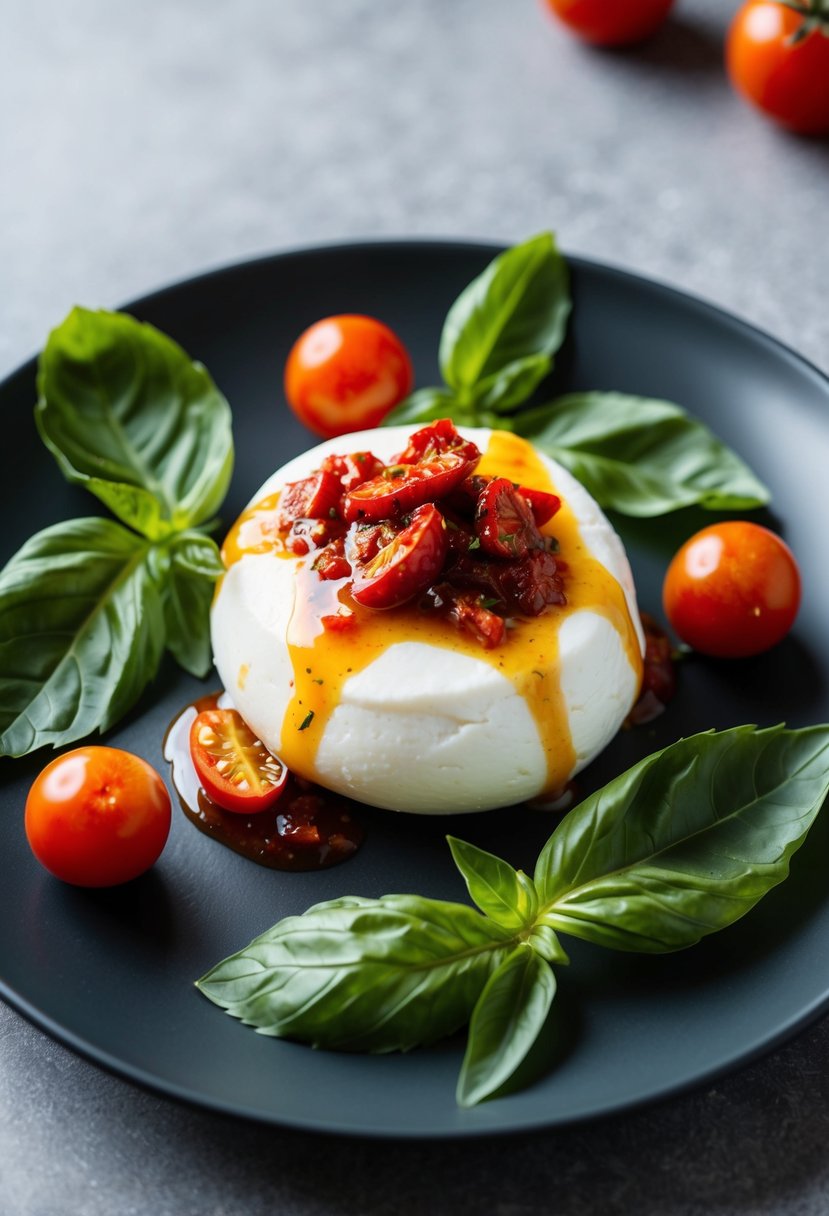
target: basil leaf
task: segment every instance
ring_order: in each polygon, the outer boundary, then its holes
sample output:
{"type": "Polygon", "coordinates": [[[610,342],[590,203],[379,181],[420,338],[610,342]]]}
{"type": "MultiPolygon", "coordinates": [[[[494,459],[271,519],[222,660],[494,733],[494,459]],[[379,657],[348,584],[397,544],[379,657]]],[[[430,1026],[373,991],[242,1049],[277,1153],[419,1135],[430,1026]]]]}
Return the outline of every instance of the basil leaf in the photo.
{"type": "Polygon", "coordinates": [[[465,1025],[489,976],[513,945],[510,933],[466,906],[411,896],[385,896],[377,900],[347,899],[316,905],[302,916],[287,918],[208,972],[197,984],[204,995],[262,1033],[302,1040],[319,1047],[384,1052],[433,1042],[465,1025]]]}
{"type": "Polygon", "coordinates": [[[110,519],[88,518],[58,524],[32,536],[0,573],[0,754],[19,756],[48,744],[56,747],[80,739],[96,729],[103,732],[129,710],[157,669],[165,642],[161,596],[151,571],[149,543],[110,519]]]}
{"type": "Polygon", "coordinates": [[[673,403],[615,393],[592,392],[571,394],[516,415],[511,428],[565,466],[604,507],[632,516],[651,517],[692,505],[719,510],[753,508],[767,503],[771,495],[746,464],[699,422],[673,403]]]}
{"type": "Polygon", "coordinates": [[[545,1022],[556,991],[556,979],[549,965],[527,944],[521,944],[507,957],[490,977],[472,1013],[468,1042],[455,1094],[459,1105],[469,1107],[491,1095],[512,1076],[535,1042],[545,1022]]]}
{"type": "Polygon", "coordinates": [[[529,924],[535,917],[538,907],[538,899],[533,882],[525,873],[515,870],[505,861],[468,843],[449,836],[447,838],[454,861],[464,878],[471,898],[484,914],[508,929],[519,929],[529,924]]]}
{"type": "Polygon", "coordinates": [[[551,234],[544,233],[510,249],[495,258],[481,275],[471,282],[451,307],[445,321],[440,342],[439,357],[442,374],[447,384],[466,400],[478,385],[514,363],[540,356],[551,357],[561,345],[571,305],[568,286],[568,271],[551,234]]]}
{"type": "Polygon", "coordinates": [[[217,546],[212,539],[198,532],[188,531],[174,536],[166,546],[166,565],[163,587],[163,600],[167,647],[181,666],[196,677],[204,677],[212,666],[212,650],[210,637],[209,612],[217,580],[225,571],[217,546]]]}
{"type": "Polygon", "coordinates": [[[643,760],[569,812],[542,850],[534,879],[544,908],[538,922],[602,945],[630,951],[659,952],[683,948],[737,920],[788,873],[790,857],[802,843],[829,790],[829,725],[796,730],[741,726],[718,733],[705,733],[682,740],[643,760]]]}
{"type": "Polygon", "coordinates": [[[427,387],[414,392],[386,415],[382,422],[383,426],[392,425],[423,424],[443,418],[451,418],[457,422],[474,423],[474,417],[468,406],[461,406],[454,393],[446,389],[434,387],[427,387]]]}
{"type": "Polygon", "coordinates": [[[127,315],[75,308],[49,338],[39,364],[36,420],[42,437],[69,481],[86,486],[123,521],[152,540],[207,521],[221,505],[232,473],[233,455],[229,406],[202,365],[193,362],[171,338],[127,315]]]}
{"type": "Polygon", "coordinates": [[[498,413],[508,412],[525,401],[534,391],[543,378],[551,371],[552,359],[549,355],[539,354],[516,360],[479,382],[472,391],[475,409],[479,411],[492,410],[498,413]]]}

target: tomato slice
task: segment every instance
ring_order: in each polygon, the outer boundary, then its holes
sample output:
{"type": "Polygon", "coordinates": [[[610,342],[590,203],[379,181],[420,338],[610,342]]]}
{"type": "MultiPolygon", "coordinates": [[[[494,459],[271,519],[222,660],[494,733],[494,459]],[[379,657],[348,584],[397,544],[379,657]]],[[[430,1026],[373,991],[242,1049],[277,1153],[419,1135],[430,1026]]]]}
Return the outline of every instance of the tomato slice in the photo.
{"type": "Polygon", "coordinates": [[[438,501],[451,492],[470,472],[470,464],[466,457],[459,453],[450,452],[413,464],[399,464],[387,466],[381,475],[364,483],[345,495],[343,502],[343,516],[349,524],[358,521],[375,522],[408,514],[421,505],[438,501]]]}
{"type": "Polygon", "coordinates": [[[227,811],[245,814],[253,814],[268,808],[279,798],[286,784],[289,770],[270,753],[253,733],[235,709],[216,709],[203,710],[193,721],[190,731],[190,753],[203,790],[211,800],[227,811]]]}
{"type": "Polygon", "coordinates": [[[486,485],[479,498],[475,516],[475,529],[483,550],[491,556],[508,560],[524,558],[530,551],[544,549],[544,540],[538,529],[530,504],[519,488],[505,478],[495,478],[486,485]]]}
{"type": "Polygon", "coordinates": [[[362,563],[356,555],[353,534],[361,530],[353,527],[346,544],[346,552],[354,572],[351,594],[357,603],[372,609],[387,609],[397,607],[428,589],[442,569],[448,546],[445,523],[441,514],[432,503],[420,506],[412,513],[410,523],[368,561],[362,563]]]}
{"type": "Polygon", "coordinates": [[[397,458],[397,463],[412,464],[451,452],[461,455],[472,464],[477,464],[481,456],[480,450],[474,442],[464,439],[459,433],[450,419],[441,419],[422,428],[412,434],[406,448],[397,458]]]}
{"type": "Polygon", "coordinates": [[[312,567],[322,580],[336,580],[348,578],[351,574],[351,566],[344,554],[344,542],[342,538],[337,538],[319,551],[312,563],[312,567]]]}
{"type": "Polygon", "coordinates": [[[338,478],[333,472],[321,470],[297,482],[288,483],[281,492],[279,500],[279,528],[289,528],[293,522],[299,519],[320,519],[332,518],[336,515],[343,489],[338,478]]]}

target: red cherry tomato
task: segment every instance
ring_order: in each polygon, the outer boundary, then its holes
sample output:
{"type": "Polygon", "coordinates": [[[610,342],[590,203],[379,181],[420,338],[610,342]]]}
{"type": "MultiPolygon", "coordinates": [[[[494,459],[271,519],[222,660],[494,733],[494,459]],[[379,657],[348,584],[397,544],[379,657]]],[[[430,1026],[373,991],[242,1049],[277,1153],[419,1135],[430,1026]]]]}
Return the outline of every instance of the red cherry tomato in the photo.
{"type": "Polygon", "coordinates": [[[359,525],[354,526],[347,542],[346,553],[353,570],[352,596],[357,603],[372,609],[387,609],[399,606],[430,587],[442,569],[448,546],[445,523],[441,514],[433,504],[429,503],[418,507],[412,514],[410,523],[399,532],[370,559],[363,562],[358,556],[360,549],[355,533],[360,533],[359,525]]]}
{"type": "Polygon", "coordinates": [[[810,29],[803,24],[809,21],[808,15],[773,0],[749,0],[738,11],[730,27],[726,47],[726,65],[732,84],[743,97],[781,125],[803,134],[829,133],[829,16],[810,29]]]}
{"type": "Polygon", "coordinates": [[[403,464],[387,466],[381,475],[356,487],[343,498],[343,515],[347,522],[361,521],[372,522],[398,517],[425,503],[439,500],[451,492],[467,475],[470,470],[469,460],[461,453],[448,452],[413,465],[403,464]]]}
{"type": "Polygon", "coordinates": [[[320,320],[303,333],[294,345],[287,360],[284,379],[285,393],[289,404],[303,424],[320,436],[331,437],[379,425],[388,412],[410,393],[413,382],[411,361],[401,341],[389,328],[373,318],[357,315],[339,315],[320,320]]]}
{"type": "Polygon", "coordinates": [[[575,33],[590,43],[607,46],[630,44],[641,40],[653,33],[663,22],[672,6],[673,0],[546,0],[548,8],[575,33]]]}
{"type": "Polygon", "coordinates": [[[715,524],[693,535],[672,558],[663,586],[663,604],[667,618],[679,637],[700,652],[717,657],[743,657],[757,654],[776,644],[789,632],[798,611],[801,589],[799,570],[791,550],[776,534],[752,522],[735,521],[715,524]]]}
{"type": "Polygon", "coordinates": [[[170,798],[161,777],[144,760],[128,752],[109,747],[93,746],[68,751],[47,765],[36,778],[26,799],[25,828],[30,847],[38,861],[57,878],[80,887],[107,887],[124,883],[147,871],[160,856],[168,836],[171,820],[170,798]]]}
{"type": "Polygon", "coordinates": [[[225,810],[243,814],[254,814],[271,806],[282,794],[288,775],[286,767],[270,753],[253,733],[235,709],[208,709],[198,714],[190,728],[190,753],[203,789],[210,799],[225,810]]]}

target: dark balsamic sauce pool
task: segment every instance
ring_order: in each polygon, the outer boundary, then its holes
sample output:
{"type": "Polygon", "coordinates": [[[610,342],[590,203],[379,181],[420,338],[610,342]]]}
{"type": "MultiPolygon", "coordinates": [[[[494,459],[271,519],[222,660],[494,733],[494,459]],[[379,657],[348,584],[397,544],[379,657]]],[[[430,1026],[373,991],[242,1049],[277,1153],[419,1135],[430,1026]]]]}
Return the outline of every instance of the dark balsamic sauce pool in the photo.
{"type": "Polygon", "coordinates": [[[365,838],[365,830],[359,814],[359,805],[290,774],[282,794],[274,806],[251,816],[224,810],[209,798],[201,787],[190,756],[189,739],[191,724],[201,711],[229,705],[224,693],[215,693],[200,698],[186,706],[170,724],[164,738],[164,755],[171,767],[172,781],[183,813],[201,832],[257,864],[282,871],[309,871],[328,868],[346,861],[356,853],[365,838]]]}

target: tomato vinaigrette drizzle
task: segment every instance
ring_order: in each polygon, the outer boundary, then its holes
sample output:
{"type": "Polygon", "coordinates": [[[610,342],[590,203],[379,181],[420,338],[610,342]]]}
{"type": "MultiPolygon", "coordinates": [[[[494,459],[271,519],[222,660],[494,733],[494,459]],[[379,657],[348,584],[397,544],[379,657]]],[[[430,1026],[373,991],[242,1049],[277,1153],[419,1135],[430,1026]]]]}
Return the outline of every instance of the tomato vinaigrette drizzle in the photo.
{"type": "Polygon", "coordinates": [[[224,810],[209,797],[201,786],[191,757],[189,739],[191,723],[200,712],[225,704],[226,694],[214,693],[200,698],[185,707],[170,724],[164,738],[164,756],[171,766],[171,779],[183,813],[201,832],[243,856],[268,868],[289,871],[306,871],[327,868],[349,859],[363,843],[365,832],[357,804],[324,790],[315,790],[310,784],[290,775],[286,786],[275,805],[252,815],[224,810]]]}
{"type": "MultiPolygon", "coordinates": [[[[538,798],[555,798],[566,785],[576,761],[566,706],[557,677],[559,629],[569,615],[587,609],[605,617],[618,633],[637,681],[642,682],[642,655],[623,589],[615,577],[593,556],[582,540],[577,519],[566,501],[540,532],[557,540],[557,556],[565,576],[566,603],[548,608],[541,617],[513,619],[502,644],[486,649],[436,612],[424,611],[414,603],[381,612],[356,603],[349,591],[350,579],[321,579],[312,568],[314,554],[298,559],[283,546],[276,520],[279,493],[268,496],[245,511],[230,531],[222,551],[227,568],[246,554],[272,553],[296,561],[295,599],[287,639],[294,675],[294,694],[283,719],[279,757],[291,770],[318,780],[314,757],[329,718],[339,704],[344,684],[396,643],[415,641],[465,654],[492,665],[508,679],[530,708],[548,764],[545,786],[538,798]]],[[[537,490],[555,493],[548,468],[529,443],[506,431],[493,431],[475,472],[485,477],[500,477],[537,490]]]]}

